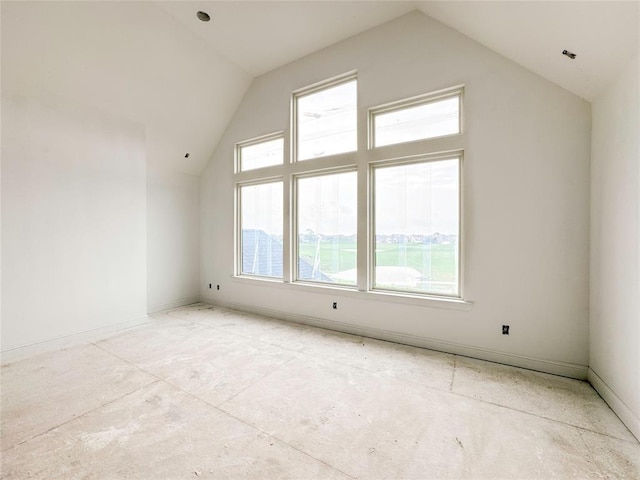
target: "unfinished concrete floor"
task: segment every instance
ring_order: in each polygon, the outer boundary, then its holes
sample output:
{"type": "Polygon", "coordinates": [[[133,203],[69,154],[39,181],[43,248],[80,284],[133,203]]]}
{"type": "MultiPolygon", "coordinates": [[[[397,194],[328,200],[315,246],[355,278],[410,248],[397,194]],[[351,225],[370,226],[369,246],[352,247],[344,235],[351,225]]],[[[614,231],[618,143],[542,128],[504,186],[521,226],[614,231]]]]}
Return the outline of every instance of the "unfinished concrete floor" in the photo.
{"type": "Polygon", "coordinates": [[[104,340],[30,358],[2,367],[1,414],[2,479],[192,479],[196,478],[307,479],[421,479],[436,478],[537,479],[640,478],[640,445],[587,383],[457,356],[316,329],[199,304],[154,315],[150,324],[104,340]]]}

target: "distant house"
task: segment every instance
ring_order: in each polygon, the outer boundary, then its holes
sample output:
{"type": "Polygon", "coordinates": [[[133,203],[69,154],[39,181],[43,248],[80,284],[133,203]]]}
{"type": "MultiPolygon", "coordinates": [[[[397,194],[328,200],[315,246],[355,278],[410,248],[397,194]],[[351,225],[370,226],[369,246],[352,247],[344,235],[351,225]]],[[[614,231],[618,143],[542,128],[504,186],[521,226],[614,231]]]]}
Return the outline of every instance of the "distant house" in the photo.
{"type": "MultiPolygon", "coordinates": [[[[283,274],[283,246],[281,241],[261,230],[251,229],[243,229],[242,234],[242,273],[254,275],[282,278],[283,274]]],[[[335,281],[319,270],[314,271],[313,266],[304,259],[300,259],[298,265],[298,279],[303,280],[309,280],[326,282],[330,283],[335,281]]]]}

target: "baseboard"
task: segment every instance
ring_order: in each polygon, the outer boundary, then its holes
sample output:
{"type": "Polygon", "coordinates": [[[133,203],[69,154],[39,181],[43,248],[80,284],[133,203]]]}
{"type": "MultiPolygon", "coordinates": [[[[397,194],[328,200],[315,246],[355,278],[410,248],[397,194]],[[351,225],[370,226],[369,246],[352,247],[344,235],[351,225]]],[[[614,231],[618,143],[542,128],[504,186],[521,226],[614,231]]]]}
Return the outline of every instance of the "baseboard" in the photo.
{"type": "Polygon", "coordinates": [[[199,302],[199,297],[195,296],[176,300],[160,305],[148,306],[148,314],[151,314],[171,309],[188,305],[199,302]]]}
{"type": "Polygon", "coordinates": [[[612,389],[607,384],[595,371],[590,368],[588,370],[588,381],[609,406],[636,438],[640,441],[640,419],[612,389]]]}
{"type": "MultiPolygon", "coordinates": [[[[528,369],[561,376],[583,380],[587,379],[587,365],[582,365],[539,359],[450,342],[391,331],[360,326],[329,320],[247,305],[221,301],[216,301],[215,305],[262,315],[293,322],[351,334],[434,350],[528,369]]],[[[202,298],[202,302],[212,304],[211,300],[202,298]]]]}
{"type": "Polygon", "coordinates": [[[10,363],[14,362],[42,353],[63,349],[77,344],[90,342],[107,337],[112,334],[148,323],[148,316],[145,315],[134,319],[80,332],[62,336],[9,349],[0,351],[0,364],[4,365],[10,363]]]}

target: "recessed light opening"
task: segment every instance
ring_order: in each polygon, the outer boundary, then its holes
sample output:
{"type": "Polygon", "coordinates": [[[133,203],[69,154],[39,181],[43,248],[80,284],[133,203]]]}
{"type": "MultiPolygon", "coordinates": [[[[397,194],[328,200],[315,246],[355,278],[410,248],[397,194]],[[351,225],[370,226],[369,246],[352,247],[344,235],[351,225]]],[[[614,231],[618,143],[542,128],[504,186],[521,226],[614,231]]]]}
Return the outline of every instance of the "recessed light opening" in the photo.
{"type": "Polygon", "coordinates": [[[210,21],[210,15],[207,13],[203,11],[198,11],[197,14],[196,13],[198,19],[204,22],[206,22],[210,21]]]}

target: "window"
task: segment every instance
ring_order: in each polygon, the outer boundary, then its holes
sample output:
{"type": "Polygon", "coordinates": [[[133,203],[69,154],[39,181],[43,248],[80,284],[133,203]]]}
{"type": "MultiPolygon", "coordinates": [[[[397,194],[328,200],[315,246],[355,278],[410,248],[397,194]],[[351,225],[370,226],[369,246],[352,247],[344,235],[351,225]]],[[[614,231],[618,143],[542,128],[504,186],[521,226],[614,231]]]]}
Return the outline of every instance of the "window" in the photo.
{"type": "Polygon", "coordinates": [[[294,94],[294,113],[296,160],[300,161],[357,150],[357,80],[353,74],[310,89],[306,89],[294,94]]]}
{"type": "Polygon", "coordinates": [[[245,171],[281,164],[283,163],[284,153],[284,139],[282,133],[279,133],[239,143],[236,146],[237,171],[245,171]]]}
{"type": "Polygon", "coordinates": [[[407,164],[396,164],[373,167],[374,211],[374,277],[373,288],[437,295],[458,296],[459,238],[459,173],[460,157],[455,157],[407,164]]]}
{"type": "Polygon", "coordinates": [[[353,290],[346,295],[388,295],[458,299],[462,297],[461,270],[461,186],[464,137],[462,126],[463,87],[455,87],[369,108],[367,129],[357,128],[357,75],[352,72],[292,92],[290,108],[290,136],[280,132],[239,142],[235,149],[236,219],[235,275],[298,285],[290,288],[339,288],[353,290]],[[368,148],[358,152],[358,132],[368,131],[368,148]],[[377,148],[402,143],[402,148],[390,149],[377,148]]]}
{"type": "Polygon", "coordinates": [[[240,236],[240,245],[239,272],[244,275],[250,275],[279,278],[283,278],[283,185],[281,181],[274,182],[239,186],[240,236]]]}
{"type": "Polygon", "coordinates": [[[377,147],[461,133],[461,117],[460,112],[462,89],[455,89],[390,104],[370,110],[371,134],[371,147],[377,147]]]}
{"type": "Polygon", "coordinates": [[[348,285],[356,285],[357,281],[356,259],[357,245],[357,173],[353,171],[316,176],[296,178],[297,203],[297,280],[348,285]]]}

